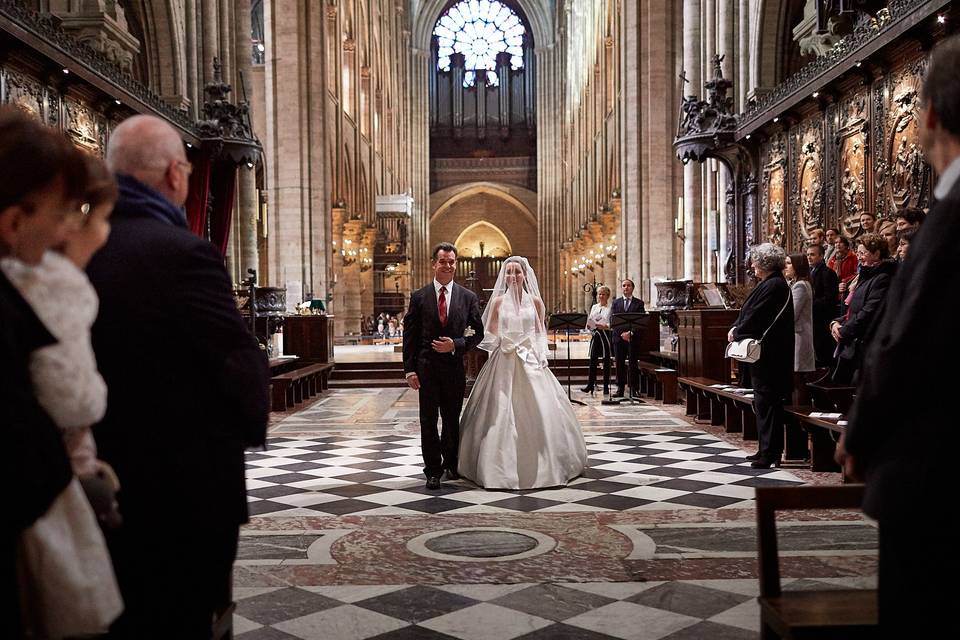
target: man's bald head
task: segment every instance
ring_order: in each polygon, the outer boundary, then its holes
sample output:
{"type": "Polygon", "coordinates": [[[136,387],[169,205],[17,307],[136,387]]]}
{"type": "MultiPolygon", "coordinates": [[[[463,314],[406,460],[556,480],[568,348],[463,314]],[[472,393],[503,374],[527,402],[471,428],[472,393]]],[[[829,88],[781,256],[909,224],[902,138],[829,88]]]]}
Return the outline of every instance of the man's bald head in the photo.
{"type": "Polygon", "coordinates": [[[183,170],[190,167],[180,136],[170,124],[156,116],[138,115],[125,120],[111,133],[106,152],[106,163],[114,173],[133,177],[158,191],[178,206],[182,206],[187,194],[189,171],[183,170]]]}

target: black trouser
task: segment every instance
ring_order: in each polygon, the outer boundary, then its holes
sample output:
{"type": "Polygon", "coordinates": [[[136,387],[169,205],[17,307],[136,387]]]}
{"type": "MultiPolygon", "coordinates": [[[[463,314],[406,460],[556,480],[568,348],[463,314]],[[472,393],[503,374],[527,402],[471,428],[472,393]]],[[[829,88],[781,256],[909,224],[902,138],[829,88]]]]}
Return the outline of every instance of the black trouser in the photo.
{"type": "Polygon", "coordinates": [[[166,511],[153,518],[139,519],[134,516],[117,530],[108,532],[107,539],[124,604],[124,612],[111,627],[108,639],[167,639],[204,640],[211,637],[215,613],[226,608],[231,599],[232,567],[236,555],[239,529],[238,525],[213,525],[200,523],[189,515],[166,511]],[[168,521],[184,520],[171,527],[168,521]]]}
{"type": "Polygon", "coordinates": [[[441,475],[444,469],[456,471],[458,467],[459,429],[459,421],[463,403],[466,381],[461,360],[450,357],[449,362],[444,362],[438,358],[424,363],[417,372],[421,386],[419,392],[419,410],[421,429],[421,443],[425,474],[428,478],[441,475]],[[438,434],[438,417],[442,420],[441,430],[438,434]]]}
{"type": "Polygon", "coordinates": [[[937,514],[935,510],[948,507],[937,505],[920,517],[910,517],[901,522],[880,519],[879,526],[879,614],[882,638],[934,638],[949,637],[949,628],[955,628],[955,588],[948,587],[957,554],[955,546],[955,523],[950,524],[950,515],[946,513],[937,514]]]}
{"type": "Polygon", "coordinates": [[[780,461],[784,448],[784,425],[785,413],[784,409],[785,399],[781,393],[773,389],[758,385],[759,381],[754,377],[754,395],[753,406],[756,417],[756,423],[758,434],[760,456],[763,460],[780,461]]]}
{"type": "Polygon", "coordinates": [[[829,326],[830,318],[821,319],[815,317],[813,324],[813,336],[815,355],[815,363],[818,368],[830,368],[833,364],[833,354],[837,344],[830,332],[829,326]]]}
{"type": "Polygon", "coordinates": [[[634,340],[628,341],[618,340],[615,344],[615,350],[617,370],[617,390],[618,394],[622,394],[627,381],[627,360],[629,355],[630,386],[634,393],[639,393],[639,370],[638,366],[639,346],[639,340],[634,340]]]}
{"type": "Polygon", "coordinates": [[[591,341],[590,356],[589,381],[588,386],[592,388],[595,387],[597,375],[598,359],[603,358],[603,389],[604,393],[608,392],[610,377],[611,362],[612,334],[611,330],[595,330],[591,341]]]}

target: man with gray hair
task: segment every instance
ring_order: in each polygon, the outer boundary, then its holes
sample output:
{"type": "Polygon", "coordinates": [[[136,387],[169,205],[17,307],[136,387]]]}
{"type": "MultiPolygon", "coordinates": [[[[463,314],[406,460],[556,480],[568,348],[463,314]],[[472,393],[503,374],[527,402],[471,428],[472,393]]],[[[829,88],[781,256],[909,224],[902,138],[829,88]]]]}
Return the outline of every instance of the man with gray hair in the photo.
{"type": "Polygon", "coordinates": [[[910,258],[903,263],[889,287],[884,314],[873,327],[847,429],[836,454],[849,477],[866,479],[865,512],[879,522],[879,611],[882,637],[940,637],[955,625],[955,589],[943,585],[954,551],[956,524],[952,444],[955,440],[956,416],[950,399],[956,395],[956,366],[960,359],[960,341],[955,339],[958,304],[955,296],[944,295],[955,287],[956,240],[960,235],[960,84],[956,75],[960,64],[960,36],[953,36],[939,44],[932,52],[920,94],[919,133],[924,156],[940,177],[933,193],[936,201],[910,247],[910,258]]]}
{"type": "Polygon", "coordinates": [[[122,484],[119,499],[124,524],[107,536],[126,610],[110,631],[114,638],[208,638],[215,616],[229,605],[232,566],[236,552],[239,526],[248,519],[244,473],[244,448],[264,445],[268,411],[268,369],[265,357],[237,311],[221,254],[211,243],[189,232],[182,207],[188,195],[191,166],[178,133],[166,121],[150,116],[135,116],[121,123],[111,135],[105,159],[116,175],[120,194],[112,218],[112,232],[106,245],[92,260],[87,271],[100,299],[100,313],[92,331],[97,361],[109,390],[107,414],[93,430],[103,459],[114,467],[122,484]]]}

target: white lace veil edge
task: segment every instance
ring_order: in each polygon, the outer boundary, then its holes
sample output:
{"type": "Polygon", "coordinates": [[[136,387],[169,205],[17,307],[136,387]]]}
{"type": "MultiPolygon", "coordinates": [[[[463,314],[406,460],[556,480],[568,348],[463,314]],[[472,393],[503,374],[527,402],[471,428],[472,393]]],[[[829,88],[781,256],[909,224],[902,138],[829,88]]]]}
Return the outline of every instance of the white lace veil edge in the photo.
{"type": "Polygon", "coordinates": [[[478,346],[490,353],[498,347],[505,318],[514,313],[518,318],[524,308],[533,307],[536,319],[532,333],[529,337],[538,356],[545,359],[548,352],[545,322],[545,310],[536,275],[527,258],[520,256],[511,256],[502,263],[498,277],[483,313],[482,319],[485,330],[484,338],[478,346]],[[518,263],[523,276],[522,290],[518,292],[515,287],[515,279],[516,267],[509,267],[518,263]],[[494,308],[499,308],[497,326],[493,326],[491,320],[494,308]]]}

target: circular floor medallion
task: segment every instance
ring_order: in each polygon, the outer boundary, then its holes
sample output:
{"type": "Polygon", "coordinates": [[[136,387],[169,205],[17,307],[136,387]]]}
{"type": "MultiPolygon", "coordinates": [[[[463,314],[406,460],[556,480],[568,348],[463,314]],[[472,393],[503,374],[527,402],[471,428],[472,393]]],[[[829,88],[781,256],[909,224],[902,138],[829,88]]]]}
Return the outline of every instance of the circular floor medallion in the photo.
{"type": "Polygon", "coordinates": [[[450,529],[426,533],[411,540],[406,544],[409,550],[424,557],[442,560],[464,562],[488,562],[517,560],[540,555],[554,548],[557,543],[553,538],[535,531],[494,527],[472,527],[470,528],[450,529]]]}

